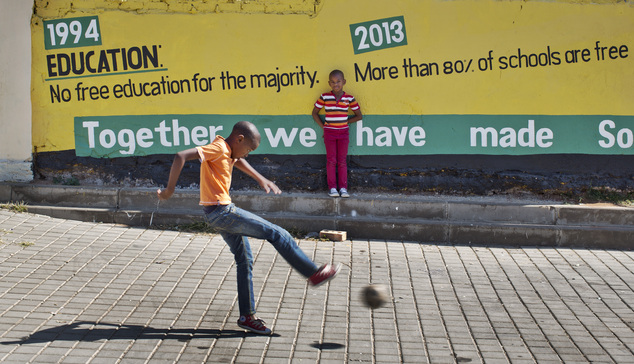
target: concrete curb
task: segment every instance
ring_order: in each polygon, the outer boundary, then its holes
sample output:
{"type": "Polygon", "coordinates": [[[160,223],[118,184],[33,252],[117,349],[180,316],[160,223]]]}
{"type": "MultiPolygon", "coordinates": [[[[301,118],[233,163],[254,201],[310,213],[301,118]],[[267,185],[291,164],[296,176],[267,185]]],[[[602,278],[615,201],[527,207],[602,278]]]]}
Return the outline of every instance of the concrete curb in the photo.
{"type": "MultiPolygon", "coordinates": [[[[616,249],[631,249],[634,241],[634,208],[592,205],[565,205],[555,202],[501,198],[477,197],[380,195],[356,194],[350,199],[331,198],[322,193],[287,193],[280,195],[268,195],[261,192],[232,191],[234,204],[258,214],[290,230],[312,232],[324,229],[347,231],[349,239],[380,239],[460,244],[520,246],[524,245],[616,249]]],[[[198,201],[198,190],[178,190],[172,199],[157,206],[156,188],[87,187],[0,183],[0,201],[9,202],[25,201],[28,205],[29,212],[84,221],[107,222],[138,226],[169,224],[180,224],[203,220],[198,201]]]]}

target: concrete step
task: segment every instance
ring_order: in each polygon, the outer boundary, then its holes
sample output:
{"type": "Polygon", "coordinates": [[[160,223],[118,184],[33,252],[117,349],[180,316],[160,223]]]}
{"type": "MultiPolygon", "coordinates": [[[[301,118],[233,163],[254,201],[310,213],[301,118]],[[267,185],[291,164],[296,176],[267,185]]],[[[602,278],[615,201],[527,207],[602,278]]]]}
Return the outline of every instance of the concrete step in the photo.
{"type": "MultiPolygon", "coordinates": [[[[497,197],[418,196],[390,194],[356,194],[347,199],[329,197],[324,193],[285,193],[281,195],[268,195],[260,191],[236,191],[231,194],[236,205],[259,215],[289,230],[297,232],[317,232],[323,229],[347,231],[349,239],[379,239],[461,244],[524,246],[547,246],[630,249],[634,246],[634,208],[600,205],[566,205],[559,202],[497,197]]],[[[156,188],[126,188],[40,185],[28,184],[0,184],[0,201],[26,201],[30,212],[62,218],[125,224],[137,226],[183,224],[203,220],[201,208],[198,204],[199,191],[194,189],[177,190],[173,198],[157,204],[156,188]]]]}

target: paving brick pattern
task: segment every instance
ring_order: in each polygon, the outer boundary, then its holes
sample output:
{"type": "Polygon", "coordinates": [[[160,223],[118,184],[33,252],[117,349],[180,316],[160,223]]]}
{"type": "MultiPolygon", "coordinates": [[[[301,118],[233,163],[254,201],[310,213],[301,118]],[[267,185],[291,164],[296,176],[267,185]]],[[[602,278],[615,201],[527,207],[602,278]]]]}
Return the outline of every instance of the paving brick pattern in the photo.
{"type": "Polygon", "coordinates": [[[323,287],[313,288],[285,262],[267,242],[255,239],[250,242],[256,258],[254,279],[259,314],[275,332],[272,336],[249,335],[235,325],[238,315],[233,258],[220,236],[137,228],[111,224],[89,223],[0,210],[0,361],[11,363],[223,363],[401,363],[634,363],[634,253],[630,251],[570,249],[543,247],[512,248],[477,246],[459,246],[388,241],[351,240],[340,242],[301,240],[299,245],[319,263],[335,261],[345,264],[339,277],[323,287]],[[393,299],[383,307],[372,311],[359,301],[360,289],[370,282],[386,285],[393,299]]]}

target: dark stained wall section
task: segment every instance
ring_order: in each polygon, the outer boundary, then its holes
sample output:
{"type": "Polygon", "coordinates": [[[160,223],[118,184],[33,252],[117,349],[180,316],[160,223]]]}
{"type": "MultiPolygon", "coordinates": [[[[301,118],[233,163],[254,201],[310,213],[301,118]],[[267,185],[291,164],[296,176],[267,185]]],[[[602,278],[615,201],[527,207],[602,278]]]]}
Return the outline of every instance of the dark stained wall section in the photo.
{"type": "MultiPolygon", "coordinates": [[[[567,155],[500,156],[469,155],[373,156],[349,156],[349,186],[351,191],[410,193],[425,192],[486,195],[494,193],[527,192],[542,194],[557,194],[576,193],[594,187],[604,187],[622,190],[634,190],[634,156],[567,155]]],[[[76,183],[84,185],[92,184],[146,186],[166,185],[173,156],[167,155],[106,159],[75,156],[73,151],[39,153],[35,155],[34,172],[36,181],[52,183],[76,183]]],[[[326,191],[325,156],[303,155],[288,156],[272,155],[250,155],[248,161],[266,177],[276,182],[285,191],[326,191]]],[[[184,168],[178,183],[181,187],[197,186],[199,182],[199,162],[190,160],[184,168]]],[[[239,171],[234,173],[233,189],[257,189],[259,185],[239,171]]]]}

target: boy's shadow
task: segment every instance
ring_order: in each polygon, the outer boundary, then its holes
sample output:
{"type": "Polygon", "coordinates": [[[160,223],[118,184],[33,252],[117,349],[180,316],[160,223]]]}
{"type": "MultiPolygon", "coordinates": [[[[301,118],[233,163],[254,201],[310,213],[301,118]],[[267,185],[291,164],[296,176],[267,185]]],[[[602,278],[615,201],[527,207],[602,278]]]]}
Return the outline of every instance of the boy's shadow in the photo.
{"type": "MultiPolygon", "coordinates": [[[[0,342],[4,345],[18,345],[51,342],[54,341],[82,341],[87,342],[103,340],[137,340],[152,339],[177,340],[185,342],[195,339],[206,338],[206,339],[213,338],[218,339],[252,337],[261,335],[240,330],[200,329],[159,329],[137,325],[122,325],[103,323],[88,322],[84,321],[41,330],[19,340],[0,342]]],[[[271,337],[278,337],[281,335],[273,333],[271,337]]]]}

